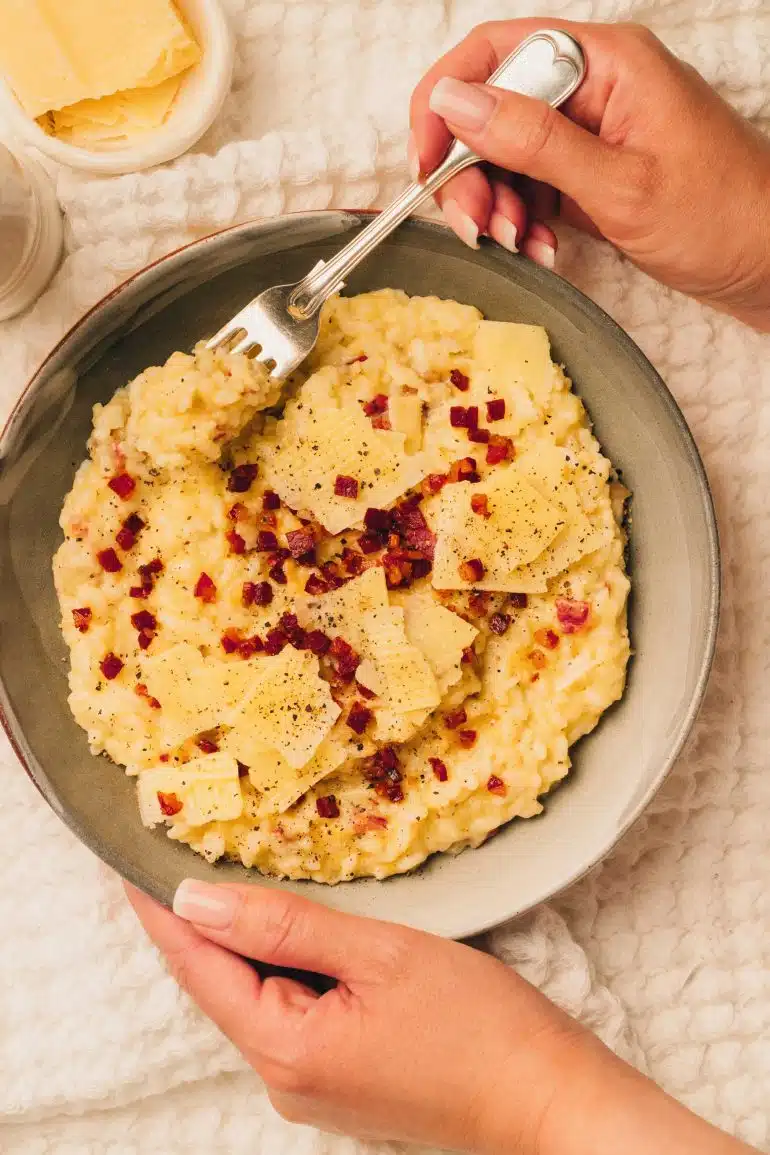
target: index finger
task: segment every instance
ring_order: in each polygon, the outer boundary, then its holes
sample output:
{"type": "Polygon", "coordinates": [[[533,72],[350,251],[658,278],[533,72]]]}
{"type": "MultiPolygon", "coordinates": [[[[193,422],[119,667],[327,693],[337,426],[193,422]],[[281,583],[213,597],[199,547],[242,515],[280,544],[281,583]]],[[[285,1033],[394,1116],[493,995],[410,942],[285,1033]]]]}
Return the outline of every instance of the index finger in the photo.
{"type": "Polygon", "coordinates": [[[586,60],[586,75],[580,87],[564,108],[583,126],[596,130],[613,80],[612,53],[607,51],[609,29],[605,26],[556,19],[538,18],[523,18],[484,23],[473,29],[464,40],[438,60],[417,85],[410,104],[410,125],[422,173],[430,173],[445,155],[452,138],[443,119],[431,111],[429,104],[430,94],[440,78],[449,77],[472,83],[484,83],[525,38],[542,29],[555,28],[572,34],[583,47],[586,60]]]}

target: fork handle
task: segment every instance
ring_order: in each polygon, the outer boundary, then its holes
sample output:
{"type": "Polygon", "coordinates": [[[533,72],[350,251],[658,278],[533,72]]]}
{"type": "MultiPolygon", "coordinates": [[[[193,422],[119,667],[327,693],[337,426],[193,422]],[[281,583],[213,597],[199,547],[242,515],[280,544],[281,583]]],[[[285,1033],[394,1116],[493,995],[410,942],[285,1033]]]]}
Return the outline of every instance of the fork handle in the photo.
{"type": "MultiPolygon", "coordinates": [[[[295,286],[289,301],[289,310],[296,318],[307,319],[317,313],[327,298],[340,289],[347,275],[387,236],[445,183],[465,168],[478,162],[480,158],[466,145],[455,139],[442,163],[422,180],[410,185],[329,261],[311,272],[295,286]]],[[[576,90],[585,73],[584,56],[579,44],[571,35],[559,30],[546,29],[538,31],[523,41],[490,77],[488,83],[505,90],[523,94],[558,107],[576,90]]]]}

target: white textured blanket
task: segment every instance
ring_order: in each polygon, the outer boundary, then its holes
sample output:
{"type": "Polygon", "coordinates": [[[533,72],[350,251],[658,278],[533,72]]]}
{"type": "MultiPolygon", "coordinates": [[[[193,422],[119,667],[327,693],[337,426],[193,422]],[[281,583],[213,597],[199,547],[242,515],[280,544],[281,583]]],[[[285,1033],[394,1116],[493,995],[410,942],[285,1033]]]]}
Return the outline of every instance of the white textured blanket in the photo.
{"type": "MultiPolygon", "coordinates": [[[[573,236],[564,242],[558,266],[626,327],[659,368],[683,407],[703,453],[716,497],[725,560],[725,600],[719,650],[707,700],[689,747],[648,813],[604,865],[552,905],[489,936],[490,946],[675,1094],[722,1126],[770,1152],[770,715],[767,709],[770,644],[770,341],[656,286],[605,247],[573,236]]],[[[67,215],[67,258],[52,287],[29,315],[1,326],[0,412],[5,415],[35,364],[82,311],[133,270],[191,238],[243,219],[305,208],[381,205],[405,179],[405,124],[410,87],[437,54],[482,19],[544,12],[582,19],[638,19],[650,25],[748,115],[770,127],[770,12],[766,0],[574,0],[531,6],[516,0],[226,0],[239,41],[234,87],[218,123],[193,153],[158,171],[104,180],[59,170],[58,192],[67,215]]],[[[0,1149],[7,1155],[351,1155],[365,1148],[283,1123],[270,1109],[264,1091],[226,1040],[178,993],[123,902],[118,881],[61,826],[32,789],[4,741],[0,750],[3,804],[0,978],[0,1149]]]]}

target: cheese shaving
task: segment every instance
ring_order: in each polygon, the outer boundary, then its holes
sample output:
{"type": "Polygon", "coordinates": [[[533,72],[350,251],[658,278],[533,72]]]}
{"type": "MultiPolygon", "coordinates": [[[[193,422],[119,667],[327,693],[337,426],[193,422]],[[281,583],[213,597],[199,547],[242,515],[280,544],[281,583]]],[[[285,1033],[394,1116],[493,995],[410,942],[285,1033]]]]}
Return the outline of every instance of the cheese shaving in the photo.
{"type": "Polygon", "coordinates": [[[139,775],[137,788],[141,817],[146,826],[152,826],[165,819],[158,794],[170,795],[180,803],[179,820],[190,826],[198,826],[211,821],[228,821],[239,817],[244,809],[236,759],[227,753],[219,752],[206,755],[175,767],[163,766],[144,771],[139,775]]]}

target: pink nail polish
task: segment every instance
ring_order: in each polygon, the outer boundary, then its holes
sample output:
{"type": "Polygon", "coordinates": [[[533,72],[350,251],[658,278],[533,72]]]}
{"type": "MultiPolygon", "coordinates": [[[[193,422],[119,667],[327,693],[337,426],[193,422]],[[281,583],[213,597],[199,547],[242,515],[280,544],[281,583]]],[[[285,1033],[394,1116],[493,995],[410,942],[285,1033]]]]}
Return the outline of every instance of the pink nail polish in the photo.
{"type": "Polygon", "coordinates": [[[490,218],[488,233],[497,243],[512,253],[518,253],[517,240],[518,232],[514,223],[498,212],[494,212],[490,218]]]}
{"type": "Polygon", "coordinates": [[[553,269],[555,265],[555,249],[550,245],[540,240],[530,239],[526,242],[523,250],[528,257],[545,268],[553,269]]]}
{"type": "Polygon", "coordinates": [[[455,200],[446,200],[442,205],[442,213],[446,222],[452,229],[463,243],[472,249],[478,249],[478,227],[471,217],[465,212],[455,200]]]}
{"type": "Polygon", "coordinates": [[[477,86],[445,76],[437,82],[432,91],[429,100],[429,109],[458,128],[477,133],[482,130],[497,106],[497,99],[493,94],[477,86]]]}
{"type": "Polygon", "coordinates": [[[185,879],[179,885],[174,896],[173,905],[174,913],[185,920],[210,929],[226,930],[232,922],[238,900],[234,893],[220,886],[208,884],[194,879],[185,879]]]}

